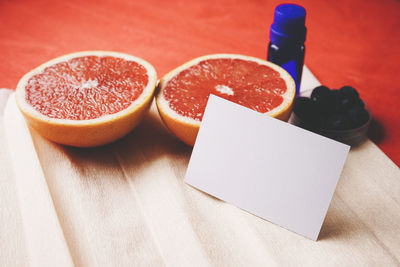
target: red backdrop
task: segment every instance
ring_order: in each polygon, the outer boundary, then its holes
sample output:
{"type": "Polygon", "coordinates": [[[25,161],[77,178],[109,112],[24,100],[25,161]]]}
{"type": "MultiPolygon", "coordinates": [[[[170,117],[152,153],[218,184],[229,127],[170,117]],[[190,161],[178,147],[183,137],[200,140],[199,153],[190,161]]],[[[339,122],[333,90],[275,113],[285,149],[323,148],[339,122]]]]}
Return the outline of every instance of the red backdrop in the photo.
{"type": "MultiPolygon", "coordinates": [[[[80,50],[112,50],[129,53],[144,58],[153,64],[161,76],[173,68],[192,58],[206,54],[224,52],[245,54],[265,59],[269,27],[272,22],[274,8],[279,1],[174,1],[158,1],[154,0],[140,1],[118,0],[110,1],[98,0],[94,1],[0,0],[0,87],[14,88],[23,74],[42,63],[56,56],[80,50]]],[[[292,1],[303,5],[308,12],[306,22],[308,29],[306,45],[306,63],[321,82],[332,88],[337,88],[343,85],[352,85],[358,89],[363,99],[370,105],[375,119],[370,136],[389,157],[398,165],[400,164],[400,85],[399,71],[400,53],[400,2],[395,0],[373,1],[355,0],[317,1],[292,1]]]]}

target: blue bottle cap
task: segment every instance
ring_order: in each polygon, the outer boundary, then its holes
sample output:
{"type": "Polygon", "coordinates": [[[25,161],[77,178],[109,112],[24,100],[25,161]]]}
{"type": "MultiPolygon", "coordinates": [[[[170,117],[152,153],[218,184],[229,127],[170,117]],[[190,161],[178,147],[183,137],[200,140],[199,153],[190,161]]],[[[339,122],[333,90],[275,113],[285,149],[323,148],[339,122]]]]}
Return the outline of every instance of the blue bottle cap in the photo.
{"type": "Polygon", "coordinates": [[[274,17],[274,21],[270,29],[270,40],[273,44],[280,45],[300,44],[304,43],[306,35],[305,19],[306,13],[305,9],[301,6],[294,4],[281,4],[276,7],[274,17]]]}

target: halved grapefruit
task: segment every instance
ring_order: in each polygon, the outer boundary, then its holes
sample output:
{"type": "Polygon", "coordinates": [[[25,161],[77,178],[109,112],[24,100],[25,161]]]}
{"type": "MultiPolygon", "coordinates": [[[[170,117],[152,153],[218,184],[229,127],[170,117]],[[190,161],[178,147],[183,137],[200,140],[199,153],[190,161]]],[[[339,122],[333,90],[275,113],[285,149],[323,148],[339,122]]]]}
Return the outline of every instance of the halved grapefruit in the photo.
{"type": "Polygon", "coordinates": [[[152,65],[142,59],[122,53],[103,51],[85,51],[62,56],[45,63],[26,74],[18,83],[16,91],[17,104],[29,125],[46,138],[58,143],[72,146],[83,147],[97,146],[112,142],[125,135],[137,125],[151,104],[157,81],[156,72],[152,65]]]}
{"type": "Polygon", "coordinates": [[[160,81],[156,95],[156,103],[160,114],[167,127],[180,139],[187,144],[193,146],[199,129],[209,95],[213,94],[260,112],[285,121],[289,118],[295,95],[295,84],[291,76],[282,68],[270,62],[253,57],[231,54],[216,54],[200,57],[192,60],[175,69],[164,76],[160,81]]]}

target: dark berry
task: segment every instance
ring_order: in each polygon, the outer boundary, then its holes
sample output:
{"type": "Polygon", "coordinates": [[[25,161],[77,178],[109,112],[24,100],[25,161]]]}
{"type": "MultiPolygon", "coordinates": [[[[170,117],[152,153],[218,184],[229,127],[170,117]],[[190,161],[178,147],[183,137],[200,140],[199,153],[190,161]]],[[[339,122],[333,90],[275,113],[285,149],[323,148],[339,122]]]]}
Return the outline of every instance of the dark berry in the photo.
{"type": "Polygon", "coordinates": [[[335,106],[337,105],[340,99],[340,91],[337,89],[332,89],[331,92],[330,96],[331,98],[331,102],[332,100],[335,104],[335,106]]]}
{"type": "Polygon", "coordinates": [[[304,120],[311,114],[315,111],[315,105],[309,98],[305,97],[297,97],[294,102],[293,109],[293,110],[298,117],[304,120]]]}
{"type": "Polygon", "coordinates": [[[368,122],[369,118],[370,120],[370,116],[369,113],[363,108],[359,107],[355,107],[351,109],[347,112],[352,128],[356,128],[361,126],[368,122]]]}
{"type": "Polygon", "coordinates": [[[364,107],[365,105],[363,101],[359,98],[355,101],[354,106],[355,107],[365,108],[364,107]]]}
{"type": "Polygon", "coordinates": [[[337,89],[332,89],[330,95],[330,102],[331,100],[330,112],[331,116],[332,114],[337,112],[341,112],[340,103],[340,99],[341,99],[339,90],[337,89]]]}
{"type": "Polygon", "coordinates": [[[314,102],[318,102],[325,99],[326,98],[328,98],[330,94],[330,89],[325,86],[318,86],[312,91],[311,98],[314,102]]]}
{"type": "Polygon", "coordinates": [[[352,87],[348,86],[343,86],[338,92],[337,98],[336,109],[341,112],[345,112],[351,108],[357,105],[359,98],[358,92],[352,87]]]}
{"type": "Polygon", "coordinates": [[[359,94],[358,94],[357,90],[352,87],[348,86],[343,86],[340,90],[341,93],[347,95],[349,97],[351,97],[355,99],[359,98],[359,94]]]}
{"type": "Polygon", "coordinates": [[[323,114],[330,114],[333,109],[335,105],[334,101],[332,101],[331,94],[331,90],[328,88],[324,86],[317,86],[313,91],[311,95],[311,100],[315,103],[318,110],[318,113],[323,114]]]}
{"type": "Polygon", "coordinates": [[[345,114],[341,113],[334,113],[327,118],[324,124],[325,128],[325,129],[332,130],[346,130],[350,128],[351,126],[350,120],[348,118],[345,114]]]}
{"type": "Polygon", "coordinates": [[[352,95],[348,95],[344,93],[339,90],[336,97],[336,102],[335,109],[339,112],[345,112],[351,108],[354,107],[357,100],[358,99],[353,98],[353,96],[352,95]]]}
{"type": "Polygon", "coordinates": [[[301,119],[305,125],[310,126],[308,127],[316,128],[320,126],[319,123],[319,117],[317,113],[317,109],[315,104],[310,98],[304,97],[299,97],[295,99],[293,107],[293,111],[297,117],[301,119]]]}
{"type": "Polygon", "coordinates": [[[353,103],[352,99],[349,98],[341,94],[339,94],[339,97],[337,102],[336,107],[337,110],[342,112],[348,110],[351,106],[352,108],[353,103]]]}

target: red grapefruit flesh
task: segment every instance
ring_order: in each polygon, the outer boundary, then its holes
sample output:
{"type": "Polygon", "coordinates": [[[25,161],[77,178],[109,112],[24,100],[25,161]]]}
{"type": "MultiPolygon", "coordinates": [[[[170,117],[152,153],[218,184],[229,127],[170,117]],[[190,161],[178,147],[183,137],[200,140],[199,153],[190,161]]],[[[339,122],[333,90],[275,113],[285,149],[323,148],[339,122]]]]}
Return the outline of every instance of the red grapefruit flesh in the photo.
{"type": "Polygon", "coordinates": [[[150,105],[156,84],[156,74],[154,68],[144,60],[122,53],[98,51],[89,51],[67,55],[53,60],[42,65],[25,75],[18,84],[17,91],[17,102],[28,123],[44,136],[53,141],[63,144],[82,147],[102,145],[113,141],[121,137],[134,128],[150,105]]]}
{"type": "Polygon", "coordinates": [[[139,63],[109,56],[102,57],[96,56],[87,56],[85,57],[80,57],[52,65],[46,68],[39,74],[33,76],[29,79],[25,88],[27,102],[44,115],[51,118],[77,120],[82,120],[95,119],[108,114],[113,114],[128,108],[130,104],[138,98],[149,81],[146,69],[139,63]]]}
{"type": "Polygon", "coordinates": [[[161,116],[169,129],[182,140],[189,145],[193,145],[201,122],[209,95],[213,94],[265,114],[284,120],[288,120],[290,113],[295,93],[295,88],[293,80],[289,74],[278,66],[269,62],[255,58],[239,55],[220,54],[206,56],[192,60],[169,73],[161,79],[157,96],[157,105],[161,116]]]}

